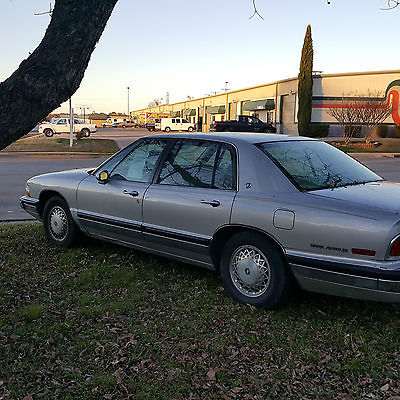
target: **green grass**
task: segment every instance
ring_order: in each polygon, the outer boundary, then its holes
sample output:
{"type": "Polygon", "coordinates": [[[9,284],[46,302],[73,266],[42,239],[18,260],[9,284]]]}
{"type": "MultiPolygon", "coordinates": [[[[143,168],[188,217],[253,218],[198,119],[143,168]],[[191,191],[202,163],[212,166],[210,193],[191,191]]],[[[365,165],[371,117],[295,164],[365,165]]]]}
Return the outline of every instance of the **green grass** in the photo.
{"type": "Polygon", "coordinates": [[[400,392],[400,305],[356,301],[300,292],[288,306],[278,311],[267,312],[236,303],[224,292],[218,274],[90,239],[84,239],[80,247],[73,249],[58,249],[47,244],[40,224],[0,226],[0,399],[21,399],[29,395],[34,399],[202,399],[396,399],[400,392]]]}
{"type": "Polygon", "coordinates": [[[73,140],[73,146],[69,147],[69,139],[57,137],[56,134],[53,138],[42,137],[24,138],[19,140],[7,147],[4,151],[9,152],[78,152],[101,153],[108,153],[112,154],[120,150],[115,141],[107,139],[101,139],[83,138],[79,140],[73,140]]]}

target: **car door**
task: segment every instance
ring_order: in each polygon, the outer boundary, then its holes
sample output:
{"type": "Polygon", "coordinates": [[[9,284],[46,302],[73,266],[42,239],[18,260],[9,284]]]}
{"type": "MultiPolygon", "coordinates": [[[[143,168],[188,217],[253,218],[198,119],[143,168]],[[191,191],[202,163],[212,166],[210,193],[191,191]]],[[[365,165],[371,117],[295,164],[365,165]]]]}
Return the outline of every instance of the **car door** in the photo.
{"type": "Polygon", "coordinates": [[[63,118],[58,120],[54,127],[56,133],[62,133],[69,132],[69,124],[67,123],[67,119],[63,118]]]}
{"type": "Polygon", "coordinates": [[[142,203],[144,194],[151,181],[155,167],[162,152],[166,145],[166,141],[159,139],[145,139],[136,143],[131,151],[118,153],[115,157],[99,169],[94,175],[90,175],[82,181],[77,190],[77,213],[79,221],[89,234],[141,246],[143,245],[142,226],[142,203]],[[110,174],[107,183],[101,183],[98,179],[98,175],[105,170],[110,174]]]}
{"type": "Polygon", "coordinates": [[[218,142],[192,139],[179,139],[173,145],[166,158],[162,161],[156,178],[145,194],[143,210],[143,230],[145,238],[153,248],[159,251],[176,255],[183,258],[195,260],[206,265],[210,265],[209,244],[214,233],[219,227],[229,223],[231,210],[236,191],[236,156],[234,148],[230,145],[218,142]]]}

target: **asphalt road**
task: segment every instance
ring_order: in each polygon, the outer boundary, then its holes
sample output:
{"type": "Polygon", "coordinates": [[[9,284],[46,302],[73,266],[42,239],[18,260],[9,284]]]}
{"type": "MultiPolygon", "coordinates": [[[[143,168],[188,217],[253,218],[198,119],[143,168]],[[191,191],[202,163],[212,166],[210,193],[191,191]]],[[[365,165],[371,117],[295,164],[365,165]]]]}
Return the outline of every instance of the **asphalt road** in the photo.
{"type": "MultiPolygon", "coordinates": [[[[19,197],[25,193],[25,183],[28,178],[32,176],[48,172],[77,168],[95,167],[102,162],[105,158],[92,158],[82,157],[78,158],[54,157],[8,156],[0,156],[0,221],[10,221],[30,218],[30,215],[24,212],[19,205],[19,197]]],[[[396,182],[400,182],[400,158],[363,158],[358,159],[370,168],[385,178],[396,182]]],[[[117,134],[120,138],[122,147],[137,139],[127,130],[117,134]]],[[[101,132],[101,137],[107,138],[111,136],[115,138],[115,130],[109,129],[110,133],[104,128],[105,133],[101,132]]],[[[144,136],[144,132],[140,135],[144,136]]]]}

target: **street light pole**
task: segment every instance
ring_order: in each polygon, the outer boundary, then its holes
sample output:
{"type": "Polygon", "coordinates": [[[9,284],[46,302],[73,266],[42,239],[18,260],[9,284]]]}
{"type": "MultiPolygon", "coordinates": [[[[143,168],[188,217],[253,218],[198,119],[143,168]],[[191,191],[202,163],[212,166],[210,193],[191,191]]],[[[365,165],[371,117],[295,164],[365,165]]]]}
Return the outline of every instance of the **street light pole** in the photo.
{"type": "Polygon", "coordinates": [[[130,110],[129,101],[130,100],[129,96],[130,98],[129,93],[130,88],[128,85],[127,90],[127,105],[128,111],[127,115],[128,115],[130,121],[130,113],[129,108],[130,110]]]}

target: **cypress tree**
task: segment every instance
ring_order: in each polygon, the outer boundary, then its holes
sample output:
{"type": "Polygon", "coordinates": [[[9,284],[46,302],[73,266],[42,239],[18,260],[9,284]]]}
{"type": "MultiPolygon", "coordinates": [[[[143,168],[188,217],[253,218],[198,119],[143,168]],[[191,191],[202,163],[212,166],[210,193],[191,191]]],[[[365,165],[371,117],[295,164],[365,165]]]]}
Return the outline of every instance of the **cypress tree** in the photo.
{"type": "Polygon", "coordinates": [[[311,120],[312,102],[312,90],[313,82],[312,78],[313,62],[313,49],[311,31],[311,26],[308,24],[305,36],[302,51],[300,66],[300,71],[298,77],[298,87],[299,105],[297,117],[298,117],[298,133],[302,136],[308,136],[309,134],[311,120]]]}

